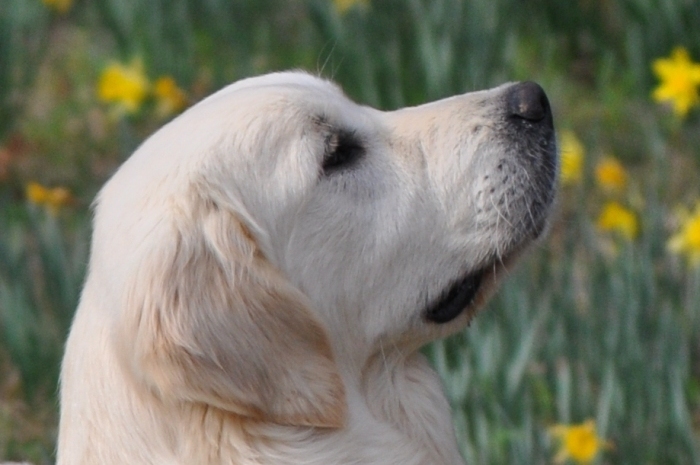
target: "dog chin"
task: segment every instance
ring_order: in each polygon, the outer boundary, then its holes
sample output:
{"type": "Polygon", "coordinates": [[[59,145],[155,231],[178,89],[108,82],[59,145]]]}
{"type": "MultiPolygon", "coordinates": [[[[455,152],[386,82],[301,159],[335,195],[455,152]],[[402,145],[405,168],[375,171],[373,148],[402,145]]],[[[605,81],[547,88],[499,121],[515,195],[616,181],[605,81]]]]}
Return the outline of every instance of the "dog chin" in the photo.
{"type": "Polygon", "coordinates": [[[494,254],[492,258],[484,264],[457,277],[441,292],[440,296],[423,309],[423,319],[429,323],[437,325],[445,325],[456,320],[467,325],[483,306],[496,289],[502,278],[513,266],[521,255],[534,243],[544,236],[548,228],[548,222],[544,219],[548,215],[542,215],[542,220],[521,233],[522,234],[508,252],[502,255],[494,254]]]}

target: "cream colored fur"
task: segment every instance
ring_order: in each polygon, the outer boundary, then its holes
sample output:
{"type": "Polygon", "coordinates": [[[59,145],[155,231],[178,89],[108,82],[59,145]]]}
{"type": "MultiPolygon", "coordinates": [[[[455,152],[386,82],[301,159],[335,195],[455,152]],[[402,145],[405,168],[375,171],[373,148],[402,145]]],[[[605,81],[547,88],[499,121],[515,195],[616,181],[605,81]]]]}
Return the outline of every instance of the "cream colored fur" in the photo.
{"type": "Polygon", "coordinates": [[[554,185],[529,161],[540,156],[502,118],[508,85],[395,112],[382,112],[353,103],[333,84],[302,73],[280,73],[237,82],[199,103],[149,138],[106,184],[96,200],[93,241],[88,276],[66,348],[61,381],[61,411],[58,465],[170,464],[306,464],[461,464],[449,410],[439,379],[417,350],[425,343],[463,328],[511,261],[540,232],[554,185]],[[426,320],[424,309],[460,276],[477,269],[488,270],[474,304],[452,321],[440,325],[426,320]],[[361,146],[359,160],[332,173],[323,172],[323,161],[347,136],[361,146]],[[532,227],[534,202],[547,203],[532,227]],[[510,175],[498,175],[505,163],[510,175]]]}

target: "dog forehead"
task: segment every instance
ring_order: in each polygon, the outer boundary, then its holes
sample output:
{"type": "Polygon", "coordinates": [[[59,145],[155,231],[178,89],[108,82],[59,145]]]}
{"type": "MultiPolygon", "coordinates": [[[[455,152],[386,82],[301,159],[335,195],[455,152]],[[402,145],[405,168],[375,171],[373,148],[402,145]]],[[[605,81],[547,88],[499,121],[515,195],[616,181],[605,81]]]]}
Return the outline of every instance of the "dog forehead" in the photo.
{"type": "Polygon", "coordinates": [[[253,93],[257,91],[266,91],[270,94],[274,94],[283,93],[287,90],[303,90],[310,94],[344,96],[341,88],[333,82],[321,78],[301,71],[293,71],[274,73],[243,79],[233,83],[225,87],[206,98],[199,103],[203,104],[220,99],[225,99],[241,93],[253,93]]]}
{"type": "Polygon", "coordinates": [[[231,85],[232,89],[238,89],[257,86],[295,86],[315,87],[320,89],[324,88],[338,92],[341,92],[341,88],[331,81],[300,71],[291,71],[287,72],[281,72],[243,79],[231,85]]]}

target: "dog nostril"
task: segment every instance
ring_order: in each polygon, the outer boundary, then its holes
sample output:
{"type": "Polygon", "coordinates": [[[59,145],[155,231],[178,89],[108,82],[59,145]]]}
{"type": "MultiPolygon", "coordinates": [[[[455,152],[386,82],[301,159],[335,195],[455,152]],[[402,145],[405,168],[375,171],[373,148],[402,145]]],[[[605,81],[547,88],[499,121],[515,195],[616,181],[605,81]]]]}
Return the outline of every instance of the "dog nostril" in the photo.
{"type": "Polygon", "coordinates": [[[508,91],[507,100],[509,115],[535,122],[541,121],[550,114],[550,105],[544,90],[537,84],[533,82],[524,82],[513,85],[508,91]]]}

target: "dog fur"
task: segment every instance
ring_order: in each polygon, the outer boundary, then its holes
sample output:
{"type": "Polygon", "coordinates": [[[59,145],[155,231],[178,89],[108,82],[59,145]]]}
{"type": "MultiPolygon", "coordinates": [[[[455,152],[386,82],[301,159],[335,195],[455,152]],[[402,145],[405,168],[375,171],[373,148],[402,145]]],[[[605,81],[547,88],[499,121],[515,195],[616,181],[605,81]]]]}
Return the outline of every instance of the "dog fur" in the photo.
{"type": "Polygon", "coordinates": [[[61,410],[58,465],[101,464],[318,464],[462,464],[440,379],[417,350],[427,342],[461,330],[488,298],[506,269],[544,231],[556,184],[556,154],[551,117],[545,97],[537,97],[547,113],[540,119],[523,117],[524,87],[515,83],[388,113],[352,103],[335,84],[307,74],[289,71],[239,81],[195,105],[147,139],[102,189],[95,203],[94,231],[88,275],[66,347],[61,379],[61,410]],[[447,288],[479,271],[478,291],[459,313],[432,322],[427,311],[445,298],[447,288]]]}

